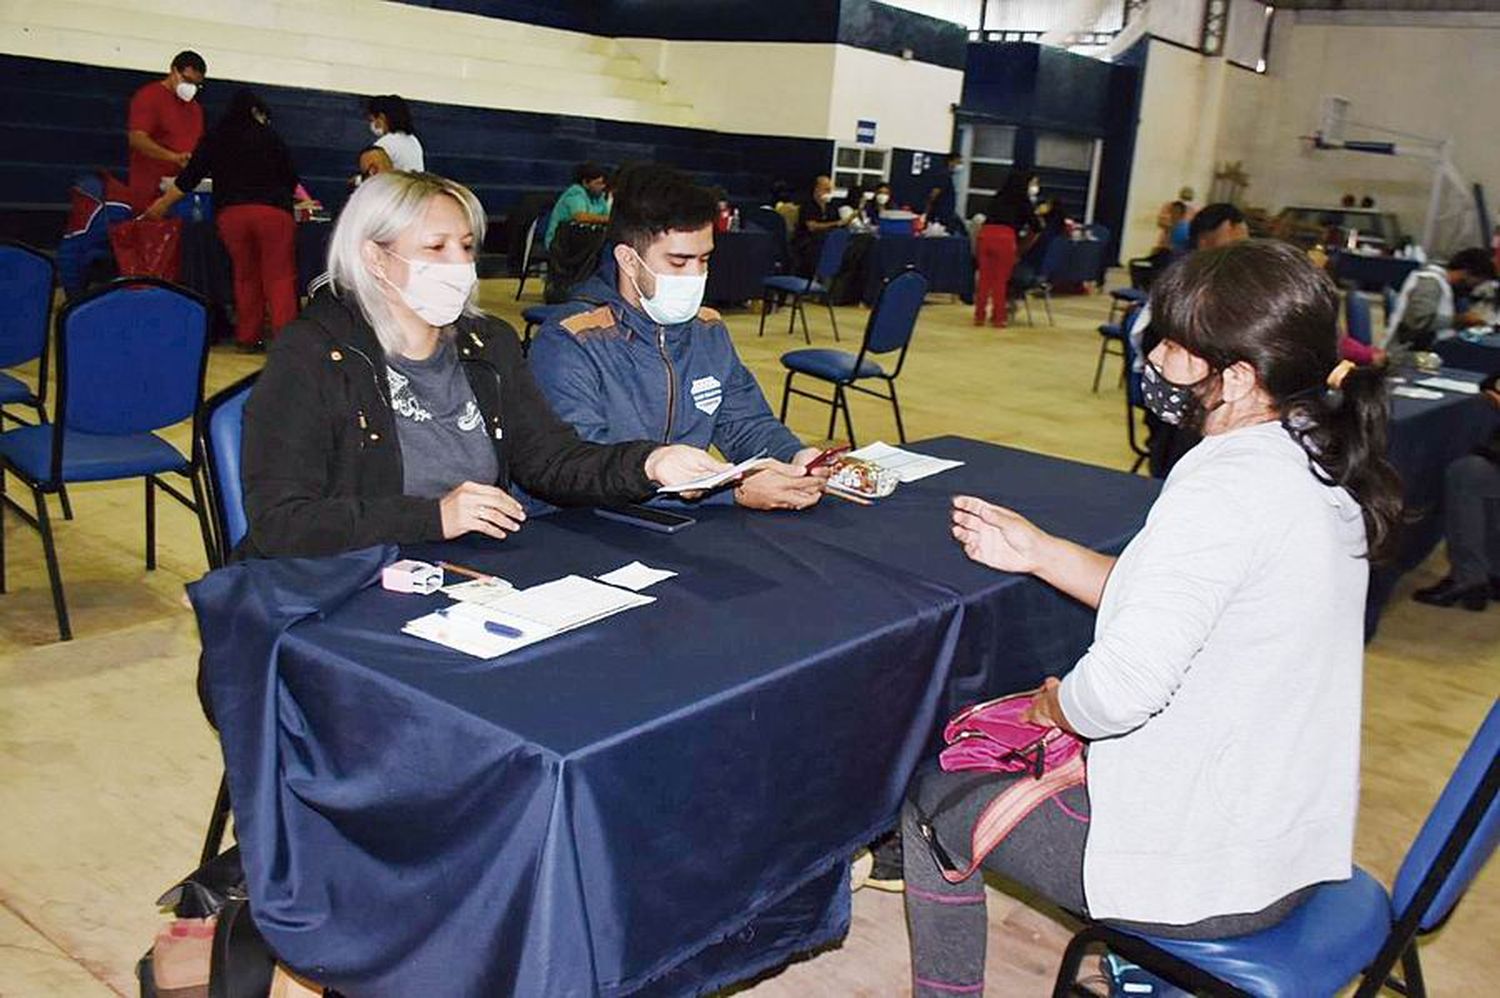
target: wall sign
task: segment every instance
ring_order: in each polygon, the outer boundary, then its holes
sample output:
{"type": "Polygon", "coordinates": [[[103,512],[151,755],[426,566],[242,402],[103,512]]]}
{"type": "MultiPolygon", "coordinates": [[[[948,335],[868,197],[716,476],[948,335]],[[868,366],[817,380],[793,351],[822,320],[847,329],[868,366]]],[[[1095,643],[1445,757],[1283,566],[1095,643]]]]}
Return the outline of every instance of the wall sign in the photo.
{"type": "Polygon", "coordinates": [[[877,122],[872,120],[858,120],[856,127],[856,142],[860,144],[875,144],[876,138],[877,122]]]}

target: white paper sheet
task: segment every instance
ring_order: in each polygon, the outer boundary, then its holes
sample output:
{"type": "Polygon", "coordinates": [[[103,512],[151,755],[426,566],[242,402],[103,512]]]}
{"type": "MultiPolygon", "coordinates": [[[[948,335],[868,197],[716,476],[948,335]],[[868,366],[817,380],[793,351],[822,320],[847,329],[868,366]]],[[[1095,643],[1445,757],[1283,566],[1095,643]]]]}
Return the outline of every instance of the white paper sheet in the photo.
{"type": "Polygon", "coordinates": [[[638,561],[634,561],[618,569],[597,577],[598,581],[638,592],[666,579],[674,577],[678,574],[670,570],[651,568],[638,561]]]}
{"type": "Polygon", "coordinates": [[[443,587],[440,591],[454,599],[463,602],[472,602],[481,605],[489,606],[512,595],[515,591],[514,586],[506,580],[494,578],[483,580],[471,580],[443,587]]]}
{"type": "Polygon", "coordinates": [[[1414,382],[1415,385],[1427,388],[1477,395],[1481,389],[1478,383],[1443,377],[1429,377],[1414,382]]]}
{"type": "Polygon", "coordinates": [[[883,442],[877,442],[852,452],[849,456],[870,461],[896,472],[902,484],[906,484],[964,465],[962,461],[933,457],[891,446],[883,442]]]}
{"type": "Polygon", "coordinates": [[[1407,385],[1399,385],[1391,389],[1393,395],[1415,399],[1436,400],[1444,397],[1442,392],[1424,388],[1420,388],[1407,385]]]}
{"type": "Polygon", "coordinates": [[[745,472],[770,462],[769,458],[759,456],[742,462],[722,472],[702,477],[683,484],[660,487],[657,492],[667,494],[678,494],[692,492],[709,491],[736,478],[745,472]]]}

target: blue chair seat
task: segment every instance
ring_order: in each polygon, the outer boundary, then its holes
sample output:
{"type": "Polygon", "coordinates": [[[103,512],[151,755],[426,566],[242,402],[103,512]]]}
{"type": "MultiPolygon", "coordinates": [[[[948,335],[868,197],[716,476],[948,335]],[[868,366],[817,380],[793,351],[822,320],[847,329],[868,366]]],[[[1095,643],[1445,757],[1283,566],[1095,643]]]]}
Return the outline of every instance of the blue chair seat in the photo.
{"type": "Polygon", "coordinates": [[[1122,325],[1113,323],[1107,323],[1099,325],[1098,330],[1101,336],[1107,339],[1124,341],[1125,333],[1122,325]]]}
{"type": "Polygon", "coordinates": [[[773,275],[764,278],[762,283],[764,287],[782,291],[793,294],[825,294],[825,287],[817,281],[792,275],[773,275]]]}
{"type": "Polygon", "coordinates": [[[1210,941],[1171,940],[1141,935],[1144,940],[1259,998],[1297,998],[1301,995],[1334,995],[1374,960],[1391,929],[1392,915],[1389,897],[1380,883],[1356,866],[1350,880],[1323,884],[1291,916],[1269,929],[1246,936],[1210,941]]]}
{"type": "Polygon", "coordinates": [[[1148,292],[1132,287],[1111,289],[1110,294],[1115,300],[1131,304],[1142,303],[1148,299],[1148,292]]]}
{"type": "MultiPolygon", "coordinates": [[[[100,481],[187,470],[189,461],[165,440],[151,433],[120,436],[67,431],[64,446],[63,480],[67,482],[100,481]]],[[[0,455],[11,463],[25,476],[35,481],[48,482],[51,476],[53,425],[20,428],[0,435],[0,455]]]]}
{"type": "Polygon", "coordinates": [[[33,401],[34,396],[30,388],[23,382],[7,374],[0,373],[0,405],[18,403],[29,403],[33,401]]]}
{"type": "Polygon", "coordinates": [[[789,370],[836,382],[849,382],[858,378],[885,377],[884,369],[877,363],[867,358],[855,370],[856,356],[840,350],[812,348],[792,351],[782,355],[781,362],[789,370]]]}

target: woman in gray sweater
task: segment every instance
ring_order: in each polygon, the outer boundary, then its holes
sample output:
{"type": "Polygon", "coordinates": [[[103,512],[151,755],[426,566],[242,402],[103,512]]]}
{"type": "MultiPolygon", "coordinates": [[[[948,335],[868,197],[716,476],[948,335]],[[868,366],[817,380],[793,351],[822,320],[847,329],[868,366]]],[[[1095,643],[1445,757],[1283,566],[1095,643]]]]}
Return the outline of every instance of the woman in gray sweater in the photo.
{"type": "MultiPolygon", "coordinates": [[[[1163,276],[1152,290],[1153,323],[1163,337],[1144,373],[1147,404],[1163,421],[1198,427],[1205,439],[1175,466],[1140,533],[1116,560],[1047,534],[1014,512],[968,496],[954,500],[953,533],[971,558],[999,570],[1032,574],[1098,610],[1094,644],[1061,681],[1050,679],[1036,694],[1031,717],[1088,740],[1087,783],[1032,812],[988,857],[985,866],[1072,911],[1124,923],[1164,937],[1215,938],[1261,930],[1289,915],[1315,883],[1350,877],[1358,788],[1363,617],[1370,559],[1387,548],[1400,512],[1399,480],[1385,458],[1387,409],[1382,372],[1339,362],[1336,290],[1294,247],[1254,241],[1194,255],[1163,276]]],[[[986,781],[932,770],[914,782],[904,819],[907,898],[917,995],[982,993],[986,924],[981,877],[950,885],[939,873],[940,856],[966,858],[974,817],[1014,776],[986,781]]]]}

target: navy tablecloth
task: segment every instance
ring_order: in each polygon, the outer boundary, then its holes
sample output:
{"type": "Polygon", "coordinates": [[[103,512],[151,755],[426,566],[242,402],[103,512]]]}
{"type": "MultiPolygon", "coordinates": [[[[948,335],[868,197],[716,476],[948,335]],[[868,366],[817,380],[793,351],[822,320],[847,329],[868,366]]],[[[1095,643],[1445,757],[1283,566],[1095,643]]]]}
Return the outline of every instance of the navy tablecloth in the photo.
{"type": "Polygon", "coordinates": [[[761,298],[763,279],[773,273],[775,265],[776,244],[771,234],[752,228],[715,234],[713,254],[710,261],[705,300],[713,303],[739,304],[761,298]]]}
{"type": "Polygon", "coordinates": [[[867,255],[864,269],[862,301],[873,306],[885,281],[899,273],[909,265],[914,266],[929,279],[929,292],[954,294],[971,303],[974,289],[974,264],[969,240],[966,236],[924,237],[883,235],[873,240],[867,255]]]}
{"type": "Polygon", "coordinates": [[[917,449],[967,460],[967,466],[906,487],[871,509],[829,499],[805,514],[755,514],[734,507],[702,508],[698,524],[674,536],[656,535],[575,510],[533,522],[507,542],[469,541],[403,553],[445,557],[529,585],[570,572],[593,576],[635,559],[681,573],[649,590],[657,602],[487,663],[398,634],[399,625],[442,601],[361,587],[391,550],[303,562],[249,562],[213,573],[192,588],[257,922],[283,960],[347,994],[694,994],[724,986],[847,931],[847,857],[893,821],[906,782],[953,705],[1066,671],[1090,642],[1093,614],[1034,579],[992,572],[966,560],[947,532],[949,496],[969,490],[1009,503],[1047,527],[1102,550],[1119,551],[1141,524],[1158,485],[1146,479],[970,441],[942,437],[917,449]]]}
{"type": "MultiPolygon", "coordinates": [[[[1381,612],[1401,575],[1417,566],[1429,556],[1443,537],[1442,505],[1444,473],[1448,465],[1488,438],[1500,422],[1493,408],[1479,396],[1444,391],[1443,398],[1432,400],[1394,396],[1388,455],[1402,479],[1406,509],[1412,520],[1404,525],[1396,556],[1372,573],[1367,609],[1367,634],[1373,634],[1381,612]]],[[[1480,376],[1471,372],[1445,369],[1440,376],[1478,382],[1480,376]]],[[[1429,375],[1403,370],[1397,374],[1412,381],[1429,375]]]]}
{"type": "Polygon", "coordinates": [[[1409,273],[1421,265],[1415,260],[1378,256],[1367,256],[1340,251],[1332,253],[1329,269],[1334,279],[1340,283],[1351,282],[1361,291],[1379,292],[1388,287],[1399,289],[1409,273]]]}
{"type": "Polygon", "coordinates": [[[1500,333],[1489,333],[1481,338],[1472,340],[1457,337],[1441,341],[1434,345],[1433,350],[1441,356],[1446,368],[1454,368],[1481,373],[1486,375],[1500,371],[1500,333]]]}

